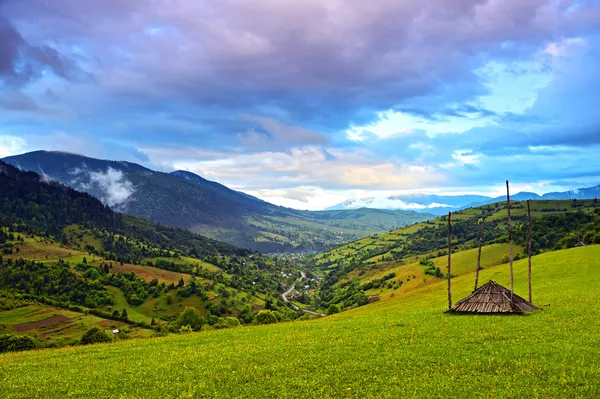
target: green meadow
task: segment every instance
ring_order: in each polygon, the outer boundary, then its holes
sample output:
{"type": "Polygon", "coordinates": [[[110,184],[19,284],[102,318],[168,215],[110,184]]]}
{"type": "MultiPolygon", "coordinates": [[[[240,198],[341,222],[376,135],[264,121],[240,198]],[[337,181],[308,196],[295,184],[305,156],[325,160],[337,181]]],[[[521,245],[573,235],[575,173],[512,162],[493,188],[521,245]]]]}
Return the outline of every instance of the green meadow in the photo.
{"type": "MultiPolygon", "coordinates": [[[[447,294],[444,280],[406,286],[384,294],[380,302],[320,319],[124,341],[107,344],[51,349],[0,355],[0,398],[64,398],[68,397],[129,398],[208,398],[392,398],[411,397],[444,398],[584,398],[600,397],[600,245],[543,253],[533,258],[533,300],[542,310],[522,316],[461,316],[445,314],[447,294]]],[[[471,293],[474,277],[472,272],[451,279],[455,302],[471,293]]],[[[493,280],[508,287],[508,265],[488,265],[481,273],[481,282],[493,280]]],[[[515,262],[516,293],[527,297],[527,263],[526,259],[515,262]]]]}

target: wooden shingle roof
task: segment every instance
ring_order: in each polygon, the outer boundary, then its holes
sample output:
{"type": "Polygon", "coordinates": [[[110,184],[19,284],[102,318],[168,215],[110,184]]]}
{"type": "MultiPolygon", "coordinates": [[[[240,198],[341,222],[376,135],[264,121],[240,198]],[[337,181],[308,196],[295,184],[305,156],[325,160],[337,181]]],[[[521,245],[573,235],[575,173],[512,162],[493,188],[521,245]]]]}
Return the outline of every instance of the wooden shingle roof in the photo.
{"type": "Polygon", "coordinates": [[[538,308],[534,305],[518,295],[514,294],[511,303],[511,291],[493,281],[490,281],[477,289],[469,296],[458,302],[449,312],[454,313],[478,313],[482,314],[499,313],[523,313],[537,310],[538,308]]]}

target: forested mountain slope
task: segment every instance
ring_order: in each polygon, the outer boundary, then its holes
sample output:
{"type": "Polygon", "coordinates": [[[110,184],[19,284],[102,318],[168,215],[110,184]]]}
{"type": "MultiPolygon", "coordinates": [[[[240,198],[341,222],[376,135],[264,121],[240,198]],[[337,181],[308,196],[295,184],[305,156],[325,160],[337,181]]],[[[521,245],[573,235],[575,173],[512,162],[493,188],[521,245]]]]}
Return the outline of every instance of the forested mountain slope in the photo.
{"type": "Polygon", "coordinates": [[[114,209],[170,226],[183,228],[243,247],[251,248],[266,252],[291,251],[320,251],[373,233],[385,231],[427,219],[434,216],[407,211],[352,210],[348,211],[320,212],[299,211],[274,205],[208,180],[189,172],[177,171],[170,174],[154,171],[133,163],[101,160],[62,152],[38,151],[6,158],[5,161],[25,170],[31,170],[76,189],[90,193],[114,209]]]}

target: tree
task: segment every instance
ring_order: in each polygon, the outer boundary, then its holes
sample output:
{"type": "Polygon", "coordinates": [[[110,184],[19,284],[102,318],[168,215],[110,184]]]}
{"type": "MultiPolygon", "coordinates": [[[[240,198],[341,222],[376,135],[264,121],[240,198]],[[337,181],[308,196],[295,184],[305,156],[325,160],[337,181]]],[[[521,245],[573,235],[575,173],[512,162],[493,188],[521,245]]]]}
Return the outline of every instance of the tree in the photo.
{"type": "Polygon", "coordinates": [[[93,327],[84,334],[79,343],[83,345],[90,344],[106,342],[112,342],[112,337],[108,335],[108,333],[101,329],[97,327],[93,327]]]}
{"type": "Polygon", "coordinates": [[[126,320],[128,320],[128,314],[125,308],[124,308],[121,313],[121,319],[126,320]]]}
{"type": "Polygon", "coordinates": [[[203,324],[206,324],[206,320],[202,317],[198,310],[192,307],[186,307],[183,312],[179,313],[176,323],[180,328],[184,326],[189,326],[194,331],[199,331],[202,327],[203,324]]]}

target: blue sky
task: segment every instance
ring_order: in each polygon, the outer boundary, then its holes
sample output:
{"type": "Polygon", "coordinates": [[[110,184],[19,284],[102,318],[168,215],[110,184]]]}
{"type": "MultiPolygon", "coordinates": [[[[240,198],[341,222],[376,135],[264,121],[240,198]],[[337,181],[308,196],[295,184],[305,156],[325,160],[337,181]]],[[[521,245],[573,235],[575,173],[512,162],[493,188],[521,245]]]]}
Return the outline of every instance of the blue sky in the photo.
{"type": "Polygon", "coordinates": [[[102,158],[129,160],[160,170],[186,169],[274,203],[308,209],[320,209],[346,199],[415,192],[500,194],[504,179],[510,179],[515,190],[542,192],[600,184],[600,116],[596,107],[600,85],[600,9],[599,1],[531,0],[448,1],[382,0],[376,4],[357,0],[244,0],[200,1],[178,0],[30,1],[0,0],[0,157],[38,149],[64,150],[102,158]]]}

